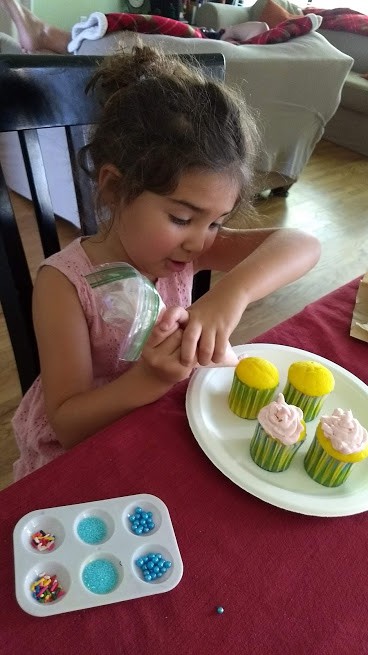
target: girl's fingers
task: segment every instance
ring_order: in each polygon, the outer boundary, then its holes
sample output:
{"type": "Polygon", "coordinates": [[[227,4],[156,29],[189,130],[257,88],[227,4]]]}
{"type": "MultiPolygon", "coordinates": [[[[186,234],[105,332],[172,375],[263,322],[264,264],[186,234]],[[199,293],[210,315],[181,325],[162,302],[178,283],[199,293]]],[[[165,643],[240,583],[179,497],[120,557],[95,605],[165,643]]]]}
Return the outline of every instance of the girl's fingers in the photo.
{"type": "Polygon", "coordinates": [[[183,375],[187,368],[187,375],[197,364],[197,359],[192,360],[187,366],[183,365],[180,359],[182,336],[182,329],[176,329],[176,331],[168,336],[162,341],[155,346],[152,346],[155,335],[151,338],[151,342],[146,344],[146,346],[143,352],[143,357],[146,358],[150,366],[157,370],[161,370],[165,371],[171,370],[171,372],[176,371],[176,375],[180,375],[178,379],[183,379],[183,375]]]}
{"type": "Polygon", "coordinates": [[[235,366],[239,363],[239,359],[232,347],[230,343],[228,341],[227,345],[224,358],[220,363],[224,366],[235,366]]]}
{"type": "Polygon", "coordinates": [[[229,344],[227,339],[223,336],[217,335],[213,350],[212,361],[215,363],[220,363],[224,361],[226,357],[227,348],[229,344]]]}
{"type": "Polygon", "coordinates": [[[165,310],[159,320],[158,324],[162,330],[171,332],[173,328],[177,328],[179,326],[184,327],[188,322],[189,318],[189,314],[187,310],[179,306],[175,307],[172,307],[165,310]]]}
{"type": "Polygon", "coordinates": [[[182,330],[176,327],[173,332],[169,332],[161,330],[159,325],[154,327],[149,338],[146,343],[147,346],[151,348],[156,348],[160,345],[160,350],[163,355],[172,354],[176,348],[180,347],[182,339],[182,330]]]}
{"type": "Polygon", "coordinates": [[[166,340],[171,334],[177,330],[177,328],[171,331],[165,331],[161,329],[160,325],[155,325],[151,332],[151,333],[147,340],[146,345],[151,348],[155,348],[166,340]]]}
{"type": "Polygon", "coordinates": [[[198,347],[198,361],[201,366],[207,366],[212,362],[210,361],[215,361],[213,357],[215,346],[215,341],[216,337],[215,333],[207,333],[202,333],[198,347]]]}
{"type": "Polygon", "coordinates": [[[180,368],[181,371],[183,368],[192,369],[197,365],[197,359],[194,357],[187,365],[183,365],[180,358],[182,339],[182,332],[179,328],[176,332],[171,335],[156,349],[155,356],[157,356],[157,361],[160,365],[165,360],[171,359],[172,364],[180,368]]]}
{"type": "Polygon", "coordinates": [[[181,349],[181,361],[184,366],[189,366],[197,357],[197,349],[198,343],[201,337],[202,327],[200,324],[194,325],[189,324],[189,326],[184,329],[182,340],[181,349]]]}

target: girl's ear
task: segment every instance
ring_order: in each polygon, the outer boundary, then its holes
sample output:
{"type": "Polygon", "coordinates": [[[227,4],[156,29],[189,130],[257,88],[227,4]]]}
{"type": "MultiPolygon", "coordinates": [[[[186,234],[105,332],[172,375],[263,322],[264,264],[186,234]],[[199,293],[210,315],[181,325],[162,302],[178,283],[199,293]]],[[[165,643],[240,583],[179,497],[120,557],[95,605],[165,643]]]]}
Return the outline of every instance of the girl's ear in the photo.
{"type": "Polygon", "coordinates": [[[120,184],[122,176],[118,169],[112,164],[104,164],[99,171],[98,184],[99,194],[104,204],[108,207],[110,207],[117,204],[119,197],[121,198],[120,184]]]}

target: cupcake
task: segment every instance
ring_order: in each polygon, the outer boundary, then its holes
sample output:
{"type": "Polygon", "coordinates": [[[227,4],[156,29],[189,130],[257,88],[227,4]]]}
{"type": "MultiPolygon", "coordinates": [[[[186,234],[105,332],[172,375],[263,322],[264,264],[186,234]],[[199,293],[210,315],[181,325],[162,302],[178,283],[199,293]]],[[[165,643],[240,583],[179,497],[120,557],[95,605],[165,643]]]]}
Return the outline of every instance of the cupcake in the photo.
{"type": "Polygon", "coordinates": [[[333,375],[326,367],[319,363],[312,361],[301,361],[293,363],[289,368],[286,385],[283,392],[286,402],[298,406],[303,410],[304,420],[307,422],[313,420],[320,412],[326,398],[334,388],[335,381],[333,375]]]}
{"type": "Polygon", "coordinates": [[[250,453],[253,460],[259,467],[271,472],[277,472],[286,471],[297,451],[305,440],[306,436],[306,429],[302,410],[298,407],[286,403],[283,395],[281,392],[276,400],[261,409],[258,415],[258,423],[250,444],[250,453]]]}
{"type": "Polygon", "coordinates": [[[330,416],[322,416],[317,427],[316,433],[304,459],[304,467],[310,477],[318,483],[328,487],[336,487],[342,484],[350,473],[352,465],[368,457],[368,432],[353,416],[352,412],[336,408],[330,416]]]}
{"type": "Polygon", "coordinates": [[[277,369],[272,363],[265,359],[257,357],[245,357],[239,361],[235,369],[232,385],[229,395],[228,401],[230,409],[238,416],[242,418],[253,419],[257,418],[259,410],[271,400],[278,385],[279,381],[279,374],[277,369]]]}

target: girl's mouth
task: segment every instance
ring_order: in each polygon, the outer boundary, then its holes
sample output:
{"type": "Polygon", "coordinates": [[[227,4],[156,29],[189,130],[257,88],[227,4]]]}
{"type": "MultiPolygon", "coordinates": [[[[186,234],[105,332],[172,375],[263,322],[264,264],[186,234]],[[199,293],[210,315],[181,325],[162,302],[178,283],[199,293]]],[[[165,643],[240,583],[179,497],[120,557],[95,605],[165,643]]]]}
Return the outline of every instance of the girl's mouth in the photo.
{"type": "Polygon", "coordinates": [[[186,262],[182,262],[168,259],[170,260],[167,261],[167,266],[170,271],[173,272],[182,272],[187,264],[186,262]]]}

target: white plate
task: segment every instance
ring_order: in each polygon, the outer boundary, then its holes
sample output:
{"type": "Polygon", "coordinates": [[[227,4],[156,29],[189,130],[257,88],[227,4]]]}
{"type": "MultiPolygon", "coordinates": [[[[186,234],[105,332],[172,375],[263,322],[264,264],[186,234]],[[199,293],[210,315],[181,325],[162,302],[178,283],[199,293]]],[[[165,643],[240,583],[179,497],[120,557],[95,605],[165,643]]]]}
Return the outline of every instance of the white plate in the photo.
{"type": "Polygon", "coordinates": [[[179,583],[183,572],[183,565],[168,510],[162,500],[150,494],[134,495],[71,505],[35,510],[22,517],[15,526],[13,534],[16,592],[17,601],[25,612],[41,617],[142,597],[169,591],[179,583]],[[83,569],[94,560],[108,560],[115,569],[117,581],[113,589],[104,593],[93,593],[83,582],[83,569]],[[66,595],[52,602],[43,604],[34,599],[31,592],[31,584],[44,574],[56,575],[66,595]],[[172,565],[160,578],[150,582],[145,582],[135,560],[151,552],[162,554],[163,558],[171,561],[172,565]],[[81,521],[89,518],[98,518],[105,529],[105,534],[99,543],[92,544],[82,540],[79,535],[78,527],[81,521]],[[132,532],[129,517],[139,505],[145,512],[151,511],[155,527],[145,534],[137,535],[132,532]],[[31,535],[41,530],[55,536],[54,550],[40,552],[31,546],[31,535]]]}
{"type": "MultiPolygon", "coordinates": [[[[229,408],[227,400],[233,377],[234,368],[203,368],[195,372],[188,387],[186,402],[186,410],[191,429],[200,446],[215,466],[227,477],[243,489],[257,497],[280,508],[309,515],[322,516],[347,516],[368,510],[368,459],[353,466],[350,476],[341,487],[327,488],[313,481],[304,470],[303,459],[314,434],[318,418],[307,424],[307,439],[298,451],[288,470],[276,473],[267,472],[256,465],[250,457],[249,446],[257,421],[238,418],[229,408]]],[[[336,408],[351,409],[355,417],[368,429],[368,387],[361,380],[333,362],[309,352],[292,347],[270,344],[250,344],[234,347],[235,353],[262,357],[274,363],[280,372],[279,392],[283,390],[290,364],[302,360],[314,360],[327,366],[335,377],[335,389],[326,400],[322,412],[328,414],[336,408]]]]}

